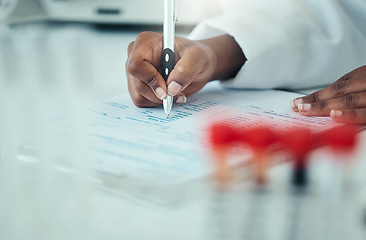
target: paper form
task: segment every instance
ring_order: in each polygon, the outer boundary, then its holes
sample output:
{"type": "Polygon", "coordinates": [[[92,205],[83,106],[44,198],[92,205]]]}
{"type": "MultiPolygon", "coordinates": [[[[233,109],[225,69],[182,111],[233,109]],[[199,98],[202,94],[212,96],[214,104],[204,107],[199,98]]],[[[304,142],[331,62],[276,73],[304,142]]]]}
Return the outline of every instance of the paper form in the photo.
{"type": "Polygon", "coordinates": [[[189,97],[186,104],[174,105],[170,119],[166,118],[162,107],[141,109],[136,107],[128,96],[116,97],[103,102],[99,106],[88,109],[88,118],[91,118],[92,125],[89,130],[94,154],[98,165],[119,171],[133,178],[152,182],[169,183],[192,179],[208,175],[212,169],[207,149],[207,144],[204,144],[205,128],[215,120],[220,119],[228,122],[247,126],[264,123],[274,127],[278,126],[285,128],[294,125],[322,129],[335,125],[331,118],[303,117],[298,113],[293,112],[290,107],[290,101],[300,94],[272,90],[250,91],[226,90],[217,85],[212,84],[200,92],[189,97]]]}

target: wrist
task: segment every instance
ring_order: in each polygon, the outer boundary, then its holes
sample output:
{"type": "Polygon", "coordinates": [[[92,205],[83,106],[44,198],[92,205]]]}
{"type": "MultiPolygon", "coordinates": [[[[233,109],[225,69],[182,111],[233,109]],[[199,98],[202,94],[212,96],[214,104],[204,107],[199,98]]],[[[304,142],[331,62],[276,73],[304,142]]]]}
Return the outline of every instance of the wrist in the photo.
{"type": "Polygon", "coordinates": [[[229,35],[224,35],[216,37],[199,41],[199,42],[205,45],[210,49],[209,54],[210,60],[214,67],[214,71],[210,80],[224,80],[229,79],[235,77],[243,65],[247,60],[242,50],[234,38],[229,35]]]}

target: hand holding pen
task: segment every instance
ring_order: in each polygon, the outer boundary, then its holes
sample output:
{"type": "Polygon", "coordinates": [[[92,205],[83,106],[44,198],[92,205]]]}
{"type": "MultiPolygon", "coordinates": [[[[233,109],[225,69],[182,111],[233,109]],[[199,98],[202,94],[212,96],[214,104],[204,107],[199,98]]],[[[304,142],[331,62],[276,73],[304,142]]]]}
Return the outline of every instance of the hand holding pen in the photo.
{"type": "Polygon", "coordinates": [[[134,103],[137,107],[150,107],[161,106],[168,95],[172,96],[175,103],[184,103],[187,96],[200,90],[210,81],[218,79],[224,80],[234,77],[246,60],[244,55],[234,38],[228,35],[224,35],[208,39],[198,41],[194,41],[180,37],[175,37],[170,42],[174,42],[174,55],[175,66],[169,73],[168,78],[164,79],[163,60],[167,63],[173,59],[169,56],[167,62],[165,55],[163,55],[164,45],[163,35],[158,33],[150,32],[143,32],[138,35],[135,41],[130,43],[128,47],[128,58],[126,62],[126,69],[129,93],[134,103]]]}

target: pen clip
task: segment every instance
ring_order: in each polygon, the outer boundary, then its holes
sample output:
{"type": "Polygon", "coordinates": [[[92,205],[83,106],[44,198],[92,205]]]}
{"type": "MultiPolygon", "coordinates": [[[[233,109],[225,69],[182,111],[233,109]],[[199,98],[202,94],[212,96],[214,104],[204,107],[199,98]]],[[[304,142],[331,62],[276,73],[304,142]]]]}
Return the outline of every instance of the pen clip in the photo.
{"type": "Polygon", "coordinates": [[[174,0],[174,21],[178,21],[179,9],[180,0],[174,0]]]}

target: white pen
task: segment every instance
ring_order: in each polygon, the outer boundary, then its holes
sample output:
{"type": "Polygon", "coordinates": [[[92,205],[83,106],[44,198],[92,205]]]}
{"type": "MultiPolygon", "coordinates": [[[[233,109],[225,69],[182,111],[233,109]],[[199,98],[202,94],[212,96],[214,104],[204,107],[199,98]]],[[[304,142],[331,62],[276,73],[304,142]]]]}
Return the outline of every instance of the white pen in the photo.
{"type": "MultiPolygon", "coordinates": [[[[169,75],[173,69],[175,65],[174,43],[175,33],[175,22],[177,18],[176,13],[175,4],[175,0],[164,0],[164,11],[163,34],[163,43],[162,66],[162,72],[163,78],[167,81],[169,75]]],[[[168,119],[171,112],[172,107],[173,103],[173,97],[167,94],[167,98],[163,99],[163,104],[164,110],[168,119]]]]}

